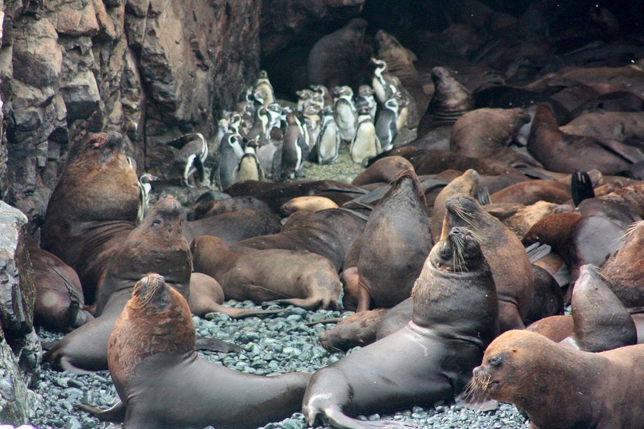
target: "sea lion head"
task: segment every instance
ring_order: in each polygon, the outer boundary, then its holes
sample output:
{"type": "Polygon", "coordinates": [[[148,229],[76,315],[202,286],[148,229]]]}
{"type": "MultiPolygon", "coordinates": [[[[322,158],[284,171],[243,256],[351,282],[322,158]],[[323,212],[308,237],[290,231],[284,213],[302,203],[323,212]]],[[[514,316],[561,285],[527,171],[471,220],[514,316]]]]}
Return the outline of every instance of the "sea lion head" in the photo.
{"type": "Polygon", "coordinates": [[[180,218],[181,212],[181,204],[173,195],[166,195],[159,199],[152,208],[150,212],[145,218],[141,224],[141,228],[145,229],[156,228],[162,228],[171,233],[177,233],[181,234],[180,218]]]}
{"type": "Polygon", "coordinates": [[[473,197],[462,194],[460,195],[456,195],[446,200],[445,204],[447,211],[443,226],[443,234],[450,230],[447,228],[460,227],[472,228],[476,222],[480,221],[482,209],[478,202],[473,197]]]}
{"type": "Polygon", "coordinates": [[[108,132],[102,132],[93,134],[87,142],[85,147],[85,151],[97,154],[99,159],[100,164],[104,164],[114,156],[124,152],[125,145],[125,141],[123,137],[120,133],[113,131],[108,132]]]}
{"type": "Polygon", "coordinates": [[[474,271],[483,260],[483,255],[479,243],[472,234],[466,228],[460,227],[454,227],[449,232],[446,237],[442,238],[440,242],[435,245],[429,255],[430,261],[433,267],[438,270],[448,272],[474,271]]]}
{"type": "Polygon", "coordinates": [[[164,277],[158,274],[149,274],[135,284],[133,292],[133,299],[132,306],[137,308],[149,315],[161,313],[170,305],[172,299],[170,289],[166,286],[164,277]]]}

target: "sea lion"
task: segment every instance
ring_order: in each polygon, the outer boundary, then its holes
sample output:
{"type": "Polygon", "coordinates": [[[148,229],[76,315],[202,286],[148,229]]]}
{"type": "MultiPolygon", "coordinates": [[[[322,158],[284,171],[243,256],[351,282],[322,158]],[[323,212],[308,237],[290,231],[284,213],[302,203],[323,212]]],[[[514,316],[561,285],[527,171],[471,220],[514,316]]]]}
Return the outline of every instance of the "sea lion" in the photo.
{"type": "Polygon", "coordinates": [[[507,163],[522,162],[528,165],[542,166],[532,158],[508,147],[516,138],[518,133],[522,126],[530,121],[530,116],[522,108],[505,109],[481,108],[467,112],[457,119],[452,128],[450,140],[450,150],[471,157],[496,159],[507,163]]]}
{"type": "Polygon", "coordinates": [[[318,308],[337,309],[339,295],[342,287],[335,268],[329,260],[317,254],[278,249],[268,249],[247,253],[239,253],[229,250],[223,241],[215,237],[201,236],[194,239],[191,245],[195,271],[204,273],[216,279],[221,285],[227,298],[241,301],[249,299],[258,304],[267,301],[275,301],[313,310],[318,308]]]}
{"type": "Polygon", "coordinates": [[[338,205],[333,201],[325,197],[315,196],[305,196],[301,197],[297,197],[289,201],[282,206],[280,211],[285,216],[289,216],[297,211],[304,211],[315,212],[327,209],[338,208],[338,205]]]}
{"type": "Polygon", "coordinates": [[[307,69],[308,81],[310,85],[323,85],[330,89],[340,85],[358,86],[360,79],[358,72],[360,65],[360,54],[363,47],[364,36],[367,23],[364,19],[354,18],[340,29],[321,38],[312,48],[308,56],[307,69]]]}
{"type": "Polygon", "coordinates": [[[94,319],[93,315],[84,309],[84,298],[80,279],[74,270],[54,255],[46,251],[30,245],[28,249],[33,270],[34,283],[36,290],[36,300],[34,304],[34,325],[57,331],[68,332],[94,319]]]}
{"type": "Polygon", "coordinates": [[[630,165],[644,161],[644,154],[639,149],[611,140],[602,140],[589,137],[566,134],[559,129],[550,105],[546,103],[539,103],[537,108],[527,144],[527,148],[531,155],[547,169],[557,172],[572,173],[576,170],[596,169],[605,174],[613,175],[628,172],[630,165]]]}
{"type": "Polygon", "coordinates": [[[638,406],[641,389],[640,381],[644,375],[644,345],[630,346],[600,353],[592,353],[573,350],[532,332],[514,330],[502,334],[488,346],[481,365],[474,369],[473,384],[494,399],[515,404],[527,414],[531,422],[531,428],[637,428],[644,427],[644,416],[638,406]]]}
{"type": "Polygon", "coordinates": [[[237,197],[215,200],[211,193],[207,192],[200,196],[191,207],[187,215],[188,221],[193,221],[225,213],[232,212],[248,208],[259,210],[267,214],[277,214],[263,201],[254,197],[237,197]]]}
{"type": "Polygon", "coordinates": [[[149,272],[161,272],[166,274],[167,282],[188,299],[190,292],[190,283],[192,264],[189,246],[182,234],[180,224],[181,205],[173,196],[163,196],[153,207],[143,223],[133,230],[115,251],[109,262],[99,289],[94,313],[95,319],[68,334],[46,353],[44,360],[51,363],[52,368],[77,372],[106,370],[107,366],[107,345],[110,332],[131,294],[135,282],[149,272]]]}
{"type": "Polygon", "coordinates": [[[555,180],[532,180],[530,181],[522,182],[511,185],[491,195],[491,199],[493,203],[519,203],[525,205],[530,205],[540,201],[544,201],[557,204],[562,204],[571,200],[572,196],[571,191],[570,184],[563,183],[555,180]]]}
{"type": "Polygon", "coordinates": [[[644,142],[644,112],[640,111],[634,112],[610,112],[603,111],[583,114],[559,129],[565,133],[580,135],[603,139],[610,139],[641,147],[644,142]]]}
{"type": "Polygon", "coordinates": [[[338,322],[334,328],[325,331],[321,333],[319,339],[321,346],[330,352],[345,351],[357,346],[364,346],[375,342],[377,329],[386,313],[389,310],[382,308],[356,313],[338,322]]]}
{"type": "Polygon", "coordinates": [[[262,235],[278,233],[281,229],[281,225],[278,216],[273,214],[267,214],[262,211],[249,208],[207,217],[199,220],[181,222],[181,229],[184,236],[189,244],[196,236],[203,235],[208,235],[217,236],[229,244],[262,235]]]}
{"type": "Polygon", "coordinates": [[[108,352],[110,373],[121,402],[106,412],[85,406],[81,408],[94,412],[100,417],[121,409],[124,414],[124,426],[131,429],[159,428],[163,427],[186,428],[213,426],[220,428],[240,429],[253,428],[288,417],[300,407],[304,390],[310,374],[294,373],[270,377],[246,374],[217,365],[200,358],[195,351],[195,330],[188,305],[183,296],[165,283],[162,275],[150,274],[135,284],[131,299],[127,303],[109,338],[108,352]],[[226,386],[224,395],[219,389],[212,389],[215,385],[226,386]]]}
{"type": "Polygon", "coordinates": [[[532,298],[529,310],[526,316],[525,322],[526,326],[536,321],[550,316],[561,315],[564,313],[564,299],[562,290],[554,277],[546,270],[538,266],[533,264],[534,281],[532,298]]]}
{"type": "Polygon", "coordinates": [[[572,208],[566,205],[555,204],[544,201],[539,201],[535,203],[527,206],[522,206],[512,215],[505,219],[501,220],[503,224],[511,230],[521,241],[528,232],[535,224],[548,215],[555,213],[562,213],[571,212],[572,208]]]}
{"type": "Polygon", "coordinates": [[[534,280],[534,274],[527,254],[523,246],[516,236],[497,219],[485,212],[475,199],[464,195],[452,197],[445,202],[447,209],[442,234],[446,236],[453,227],[460,227],[469,228],[479,241],[493,274],[499,299],[499,324],[502,332],[511,329],[521,329],[525,328],[523,320],[526,316],[530,306],[534,280]],[[507,263],[511,260],[512,264],[507,263]]]}
{"type": "Polygon", "coordinates": [[[369,184],[381,182],[388,183],[402,171],[408,169],[413,169],[412,164],[405,158],[397,156],[388,156],[377,161],[361,172],[355,177],[351,183],[356,186],[363,186],[369,184]]]}
{"type": "Polygon", "coordinates": [[[621,240],[617,249],[602,266],[602,274],[611,280],[608,283],[609,287],[626,307],[639,307],[644,306],[644,286],[641,281],[643,270],[640,266],[641,258],[641,249],[643,244],[644,232],[644,221],[638,221],[629,227],[621,240]]]}
{"type": "Polygon", "coordinates": [[[430,224],[432,237],[440,237],[442,230],[444,217],[447,211],[445,205],[445,201],[455,195],[467,195],[475,197],[479,189],[479,175],[475,170],[469,169],[460,176],[453,180],[439,192],[434,201],[432,215],[430,220],[430,224]]]}
{"type": "Polygon", "coordinates": [[[317,418],[323,416],[332,426],[356,428],[371,427],[369,423],[351,419],[348,415],[391,412],[413,406],[432,406],[437,400],[450,400],[462,390],[471,377],[471,370],[480,360],[484,349],[498,333],[498,307],[493,278],[476,239],[463,228],[454,228],[434,246],[414,286],[413,297],[413,319],[407,326],[375,343],[351,353],[332,365],[318,370],[312,377],[305,393],[302,410],[309,425],[315,426],[317,418]],[[461,308],[468,308],[468,318],[460,317],[461,308]]]}
{"type": "Polygon", "coordinates": [[[80,154],[72,160],[61,176],[53,192],[48,204],[43,231],[42,248],[57,256],[76,271],[82,283],[86,301],[89,305],[94,302],[97,286],[109,259],[115,250],[134,228],[140,206],[140,192],[138,179],[124,152],[124,138],[116,132],[93,134],[85,144],[80,154]]]}
{"type": "Polygon", "coordinates": [[[413,170],[404,170],[396,178],[391,188],[374,209],[368,220],[362,235],[358,268],[360,287],[360,295],[357,311],[365,311],[373,306],[389,308],[408,298],[415,280],[420,272],[433,243],[418,179],[413,170]]]}

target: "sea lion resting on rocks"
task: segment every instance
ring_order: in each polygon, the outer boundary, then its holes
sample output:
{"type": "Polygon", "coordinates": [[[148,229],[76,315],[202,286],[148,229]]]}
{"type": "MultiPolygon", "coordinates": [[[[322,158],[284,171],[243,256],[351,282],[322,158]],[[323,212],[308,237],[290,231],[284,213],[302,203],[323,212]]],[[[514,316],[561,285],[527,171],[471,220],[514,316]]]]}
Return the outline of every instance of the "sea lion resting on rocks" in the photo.
{"type": "Polygon", "coordinates": [[[80,406],[106,420],[124,416],[127,429],[188,428],[211,426],[234,429],[254,428],[286,418],[299,409],[310,374],[295,373],[269,377],[241,373],[201,359],[195,352],[195,329],[187,302],[180,293],[166,285],[163,276],[150,274],[135,284],[132,296],[115,325],[109,339],[108,360],[111,376],[121,401],[105,412],[86,406],[80,406]]]}
{"type": "Polygon", "coordinates": [[[513,403],[525,411],[531,422],[530,429],[601,428],[644,428],[644,414],[641,407],[641,381],[644,377],[644,345],[629,346],[599,353],[593,353],[574,350],[554,342],[536,333],[513,329],[501,335],[490,344],[486,351],[481,365],[474,369],[473,385],[482,390],[490,397],[500,401],[513,403]]]}
{"type": "Polygon", "coordinates": [[[319,416],[325,417],[333,426],[347,428],[371,427],[372,422],[362,422],[350,418],[345,413],[353,415],[377,412],[384,413],[416,406],[430,406],[439,400],[451,399],[462,390],[471,377],[471,370],[480,360],[484,349],[498,333],[498,304],[493,278],[477,241],[464,228],[454,228],[434,246],[413,289],[413,319],[406,327],[375,343],[354,352],[335,363],[316,372],[310,380],[303,402],[303,411],[309,425],[314,425],[319,416]],[[463,317],[463,308],[467,308],[468,317],[463,317]]]}

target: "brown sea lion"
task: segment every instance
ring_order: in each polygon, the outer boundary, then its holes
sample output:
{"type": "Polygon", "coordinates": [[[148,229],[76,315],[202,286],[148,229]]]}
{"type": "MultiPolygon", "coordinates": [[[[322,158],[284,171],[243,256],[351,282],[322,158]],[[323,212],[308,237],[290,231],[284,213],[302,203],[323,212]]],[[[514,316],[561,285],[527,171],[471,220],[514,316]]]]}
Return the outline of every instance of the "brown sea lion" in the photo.
{"type": "Polygon", "coordinates": [[[537,108],[527,144],[527,148],[531,155],[547,169],[557,172],[571,173],[577,170],[597,169],[603,173],[615,175],[629,171],[629,165],[644,161],[644,153],[633,147],[625,145],[616,141],[595,139],[590,137],[578,136],[564,133],[559,129],[550,105],[546,103],[540,103],[537,108]]]}
{"type": "Polygon", "coordinates": [[[622,187],[602,196],[596,195],[596,198],[590,198],[582,201],[576,210],[586,216],[604,216],[624,228],[635,222],[642,220],[644,217],[644,183],[637,183],[622,187]]]}
{"type": "Polygon", "coordinates": [[[626,307],[639,307],[644,306],[644,285],[641,280],[644,272],[644,265],[640,267],[641,259],[641,250],[644,244],[644,221],[640,221],[633,224],[625,233],[617,249],[602,266],[602,274],[609,278],[608,286],[626,307]]]}
{"type": "Polygon", "coordinates": [[[432,238],[428,221],[422,198],[422,193],[416,174],[411,170],[404,170],[395,180],[389,192],[382,198],[369,217],[362,236],[358,268],[360,287],[360,295],[357,311],[364,311],[374,307],[390,308],[409,297],[414,283],[432,246],[432,238]]]}
{"type": "Polygon", "coordinates": [[[216,237],[202,236],[194,239],[191,245],[195,271],[204,273],[214,278],[221,284],[227,299],[235,299],[241,301],[249,299],[258,304],[267,301],[275,301],[308,309],[327,308],[337,309],[339,295],[342,287],[335,268],[329,260],[317,254],[279,249],[268,249],[247,253],[239,253],[229,250],[223,241],[216,237]]]}
{"type": "Polygon", "coordinates": [[[196,237],[202,235],[208,235],[217,236],[229,244],[258,236],[277,233],[281,230],[281,224],[277,215],[269,214],[255,209],[247,208],[236,211],[210,216],[202,219],[191,221],[181,221],[181,228],[184,236],[189,243],[196,237]]]}
{"type": "Polygon", "coordinates": [[[77,272],[83,286],[86,302],[90,304],[94,302],[97,285],[112,254],[134,227],[140,207],[140,192],[137,175],[129,163],[124,151],[124,138],[116,132],[93,134],[86,143],[81,153],[68,165],[58,182],[51,196],[45,217],[42,247],[57,256],[77,272]]]}
{"type": "Polygon", "coordinates": [[[600,353],[592,353],[573,350],[532,332],[514,330],[502,334],[488,346],[481,365],[474,369],[473,384],[496,400],[515,404],[527,414],[531,422],[530,428],[634,428],[644,427],[644,416],[638,406],[641,388],[640,381],[644,375],[644,345],[628,346],[600,353]]]}
{"type": "Polygon", "coordinates": [[[530,116],[522,108],[506,109],[481,108],[465,113],[457,119],[452,128],[450,140],[450,150],[471,157],[496,159],[506,163],[521,162],[529,165],[542,166],[530,157],[508,147],[516,138],[521,127],[530,121],[530,116]]]}
{"type": "Polygon", "coordinates": [[[381,182],[388,183],[402,171],[406,169],[413,169],[413,167],[407,159],[397,156],[389,156],[376,161],[366,169],[362,171],[355,177],[351,183],[356,186],[363,186],[368,184],[381,182]]]}
{"type": "Polygon", "coordinates": [[[563,183],[556,180],[533,180],[522,182],[511,185],[490,195],[493,203],[519,203],[527,206],[535,203],[539,201],[544,201],[556,204],[562,204],[571,200],[572,196],[569,183],[563,183]]]}
{"type": "Polygon", "coordinates": [[[330,352],[345,351],[357,346],[364,346],[375,342],[377,329],[386,313],[389,310],[381,308],[372,310],[356,313],[338,322],[336,326],[321,333],[319,339],[321,346],[330,352]]]}
{"type": "Polygon", "coordinates": [[[534,274],[527,254],[523,246],[516,236],[497,219],[485,212],[475,199],[464,195],[452,197],[446,201],[447,212],[443,228],[442,234],[446,236],[453,227],[464,227],[472,231],[479,241],[493,274],[499,299],[499,324],[502,332],[511,329],[523,329],[525,319],[531,303],[534,279],[534,274]],[[507,263],[512,260],[512,264],[507,263]]]}
{"type": "Polygon", "coordinates": [[[636,112],[607,112],[603,111],[583,114],[559,129],[565,133],[580,135],[603,139],[611,139],[641,147],[644,143],[644,112],[640,111],[636,112]]]}
{"type": "Polygon", "coordinates": [[[548,215],[555,213],[564,213],[572,211],[572,208],[566,205],[555,204],[544,201],[539,201],[528,206],[522,206],[514,214],[507,218],[502,220],[502,223],[512,231],[521,241],[528,232],[535,224],[548,215]]]}
{"type": "Polygon", "coordinates": [[[421,136],[435,128],[442,126],[451,126],[460,116],[474,108],[474,100],[470,91],[450,75],[449,71],[442,66],[432,68],[432,81],[434,82],[435,90],[425,113],[421,119],[418,128],[418,135],[421,136]]]}
{"type": "Polygon", "coordinates": [[[82,288],[79,277],[75,271],[61,260],[52,254],[36,247],[29,246],[28,250],[33,269],[34,283],[36,290],[36,300],[34,306],[34,325],[57,331],[68,332],[94,319],[93,315],[84,309],[84,301],[82,288]]]}
{"type": "Polygon", "coordinates": [[[110,373],[121,402],[106,412],[87,406],[81,407],[103,417],[121,410],[125,427],[134,429],[173,428],[189,428],[211,426],[235,429],[253,428],[286,418],[299,409],[309,374],[294,373],[270,377],[246,374],[217,365],[200,358],[195,351],[195,329],[187,302],[181,294],[166,285],[162,276],[150,274],[135,284],[131,299],[127,303],[109,338],[108,352],[110,373]],[[225,392],[212,388],[217,385],[225,388],[225,392]]]}
{"type": "Polygon", "coordinates": [[[314,426],[318,417],[325,417],[332,426],[357,428],[372,427],[370,423],[352,419],[348,415],[390,412],[415,406],[432,406],[437,400],[450,400],[463,389],[471,376],[471,370],[480,360],[484,349],[498,333],[498,304],[492,276],[477,241],[463,228],[454,228],[434,246],[414,286],[413,297],[413,320],[402,329],[368,346],[353,352],[330,366],[320,369],[312,376],[305,394],[302,411],[309,425],[314,426]],[[461,317],[463,307],[468,309],[468,318],[461,317]]]}
{"type": "Polygon", "coordinates": [[[128,235],[114,253],[109,262],[99,290],[95,311],[95,319],[68,334],[46,353],[44,360],[51,363],[52,368],[77,372],[106,370],[107,366],[107,341],[115,322],[131,295],[132,288],[138,279],[151,272],[160,272],[165,273],[168,285],[172,286],[188,299],[190,292],[190,283],[192,264],[189,246],[182,234],[180,224],[181,205],[173,196],[163,196],[153,207],[142,223],[128,235]]]}
{"type": "Polygon", "coordinates": [[[267,214],[278,214],[274,211],[265,202],[254,197],[239,197],[227,198],[219,200],[214,200],[213,196],[209,193],[205,193],[197,199],[197,200],[191,207],[187,215],[187,220],[192,221],[208,217],[249,208],[259,210],[267,214]]]}
{"type": "Polygon", "coordinates": [[[289,201],[282,206],[280,211],[283,216],[289,216],[297,211],[304,211],[315,212],[327,209],[338,208],[338,204],[328,198],[319,196],[304,196],[302,197],[297,197],[289,201]]]}
{"type": "Polygon", "coordinates": [[[470,169],[453,180],[439,192],[433,204],[433,210],[430,223],[432,237],[440,237],[446,212],[445,201],[456,195],[468,195],[476,198],[479,187],[479,174],[474,170],[470,169]]]}

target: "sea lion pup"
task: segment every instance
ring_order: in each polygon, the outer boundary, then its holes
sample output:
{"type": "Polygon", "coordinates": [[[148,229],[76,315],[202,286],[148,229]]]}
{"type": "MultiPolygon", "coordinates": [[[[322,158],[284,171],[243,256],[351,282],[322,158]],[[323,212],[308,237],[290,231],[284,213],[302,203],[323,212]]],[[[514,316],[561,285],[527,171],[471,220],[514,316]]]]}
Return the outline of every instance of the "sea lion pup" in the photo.
{"type": "Polygon", "coordinates": [[[498,333],[498,304],[493,278],[476,239],[463,228],[454,228],[434,246],[414,286],[413,294],[413,319],[407,326],[375,343],[355,351],[333,364],[317,371],[310,380],[304,398],[302,411],[309,425],[315,426],[318,417],[324,418],[333,426],[343,428],[372,428],[374,423],[355,420],[346,415],[392,412],[414,406],[432,406],[437,400],[450,400],[462,390],[471,377],[471,369],[479,363],[484,349],[498,333]],[[463,308],[467,308],[468,317],[463,317],[463,308]]]}
{"type": "Polygon", "coordinates": [[[514,330],[502,334],[490,344],[486,351],[481,365],[474,369],[473,385],[482,390],[490,397],[499,401],[513,403],[527,414],[531,422],[530,429],[616,428],[633,429],[644,427],[644,415],[640,407],[641,381],[644,377],[644,345],[628,346],[605,352],[595,353],[573,350],[533,332],[514,330]]]}
{"type": "Polygon", "coordinates": [[[181,230],[189,244],[196,237],[202,235],[208,235],[217,236],[229,244],[262,235],[278,233],[281,229],[281,225],[279,216],[272,214],[267,214],[262,211],[249,208],[236,211],[224,213],[192,221],[181,221],[181,230]]]}
{"type": "Polygon", "coordinates": [[[286,418],[299,409],[309,374],[293,373],[270,377],[246,374],[211,363],[199,357],[195,351],[195,329],[187,302],[181,294],[165,284],[163,276],[150,274],[135,284],[131,299],[127,303],[109,338],[108,350],[110,371],[120,402],[109,410],[103,411],[87,406],[80,406],[101,418],[110,418],[119,413],[124,416],[124,427],[130,429],[191,428],[211,426],[234,429],[254,428],[286,418]]]}
{"type": "Polygon", "coordinates": [[[471,157],[496,159],[510,164],[514,162],[522,162],[526,164],[540,167],[541,165],[532,158],[508,147],[516,138],[521,127],[530,121],[530,115],[522,108],[509,109],[489,108],[480,108],[463,114],[453,125],[450,140],[450,150],[471,157]]]}
{"type": "Polygon", "coordinates": [[[644,306],[644,284],[642,284],[642,277],[644,273],[644,265],[641,260],[641,250],[644,245],[644,221],[640,221],[631,225],[626,231],[618,248],[608,259],[602,266],[602,274],[611,280],[607,284],[615,294],[626,307],[640,307],[644,306]]]}
{"type": "Polygon", "coordinates": [[[96,288],[111,255],[134,227],[140,207],[140,192],[138,179],[124,152],[124,137],[115,132],[93,134],[86,143],[81,153],[71,161],[59,180],[48,204],[43,231],[42,248],[57,256],[76,271],[82,283],[86,302],[90,305],[95,299],[96,288]]]}
{"type": "Polygon", "coordinates": [[[499,299],[499,324],[502,332],[511,329],[521,329],[525,327],[523,322],[529,310],[533,290],[534,274],[527,254],[524,247],[515,235],[497,219],[487,213],[473,197],[463,195],[452,197],[445,202],[447,209],[442,234],[446,236],[453,227],[463,227],[468,228],[480,243],[493,274],[499,299]],[[507,263],[512,260],[512,264],[507,263]]]}
{"type": "Polygon", "coordinates": [[[413,170],[403,170],[394,181],[391,188],[374,209],[368,220],[362,235],[358,268],[360,291],[357,313],[375,307],[392,307],[409,297],[414,283],[432,246],[432,238],[423,201],[423,194],[417,177],[413,170]]]}
{"type": "Polygon", "coordinates": [[[194,239],[191,245],[195,271],[209,275],[217,280],[221,285],[227,298],[241,301],[249,299],[258,304],[267,301],[275,301],[313,310],[320,308],[329,309],[337,309],[341,285],[336,269],[328,259],[313,253],[276,249],[259,250],[248,253],[239,253],[229,250],[223,241],[216,237],[202,236],[194,239]]]}
{"type": "Polygon", "coordinates": [[[29,246],[28,250],[33,269],[34,283],[36,290],[36,300],[34,304],[34,324],[52,330],[68,332],[94,319],[93,315],[84,309],[84,298],[81,284],[77,274],[74,270],[54,255],[37,247],[29,246]]]}
{"type": "Polygon", "coordinates": [[[577,170],[597,169],[604,174],[615,175],[628,172],[630,165],[644,161],[644,154],[638,149],[616,141],[595,139],[594,138],[563,133],[559,128],[549,103],[538,103],[535,115],[527,144],[527,148],[531,155],[547,169],[557,172],[572,173],[577,170]]]}

